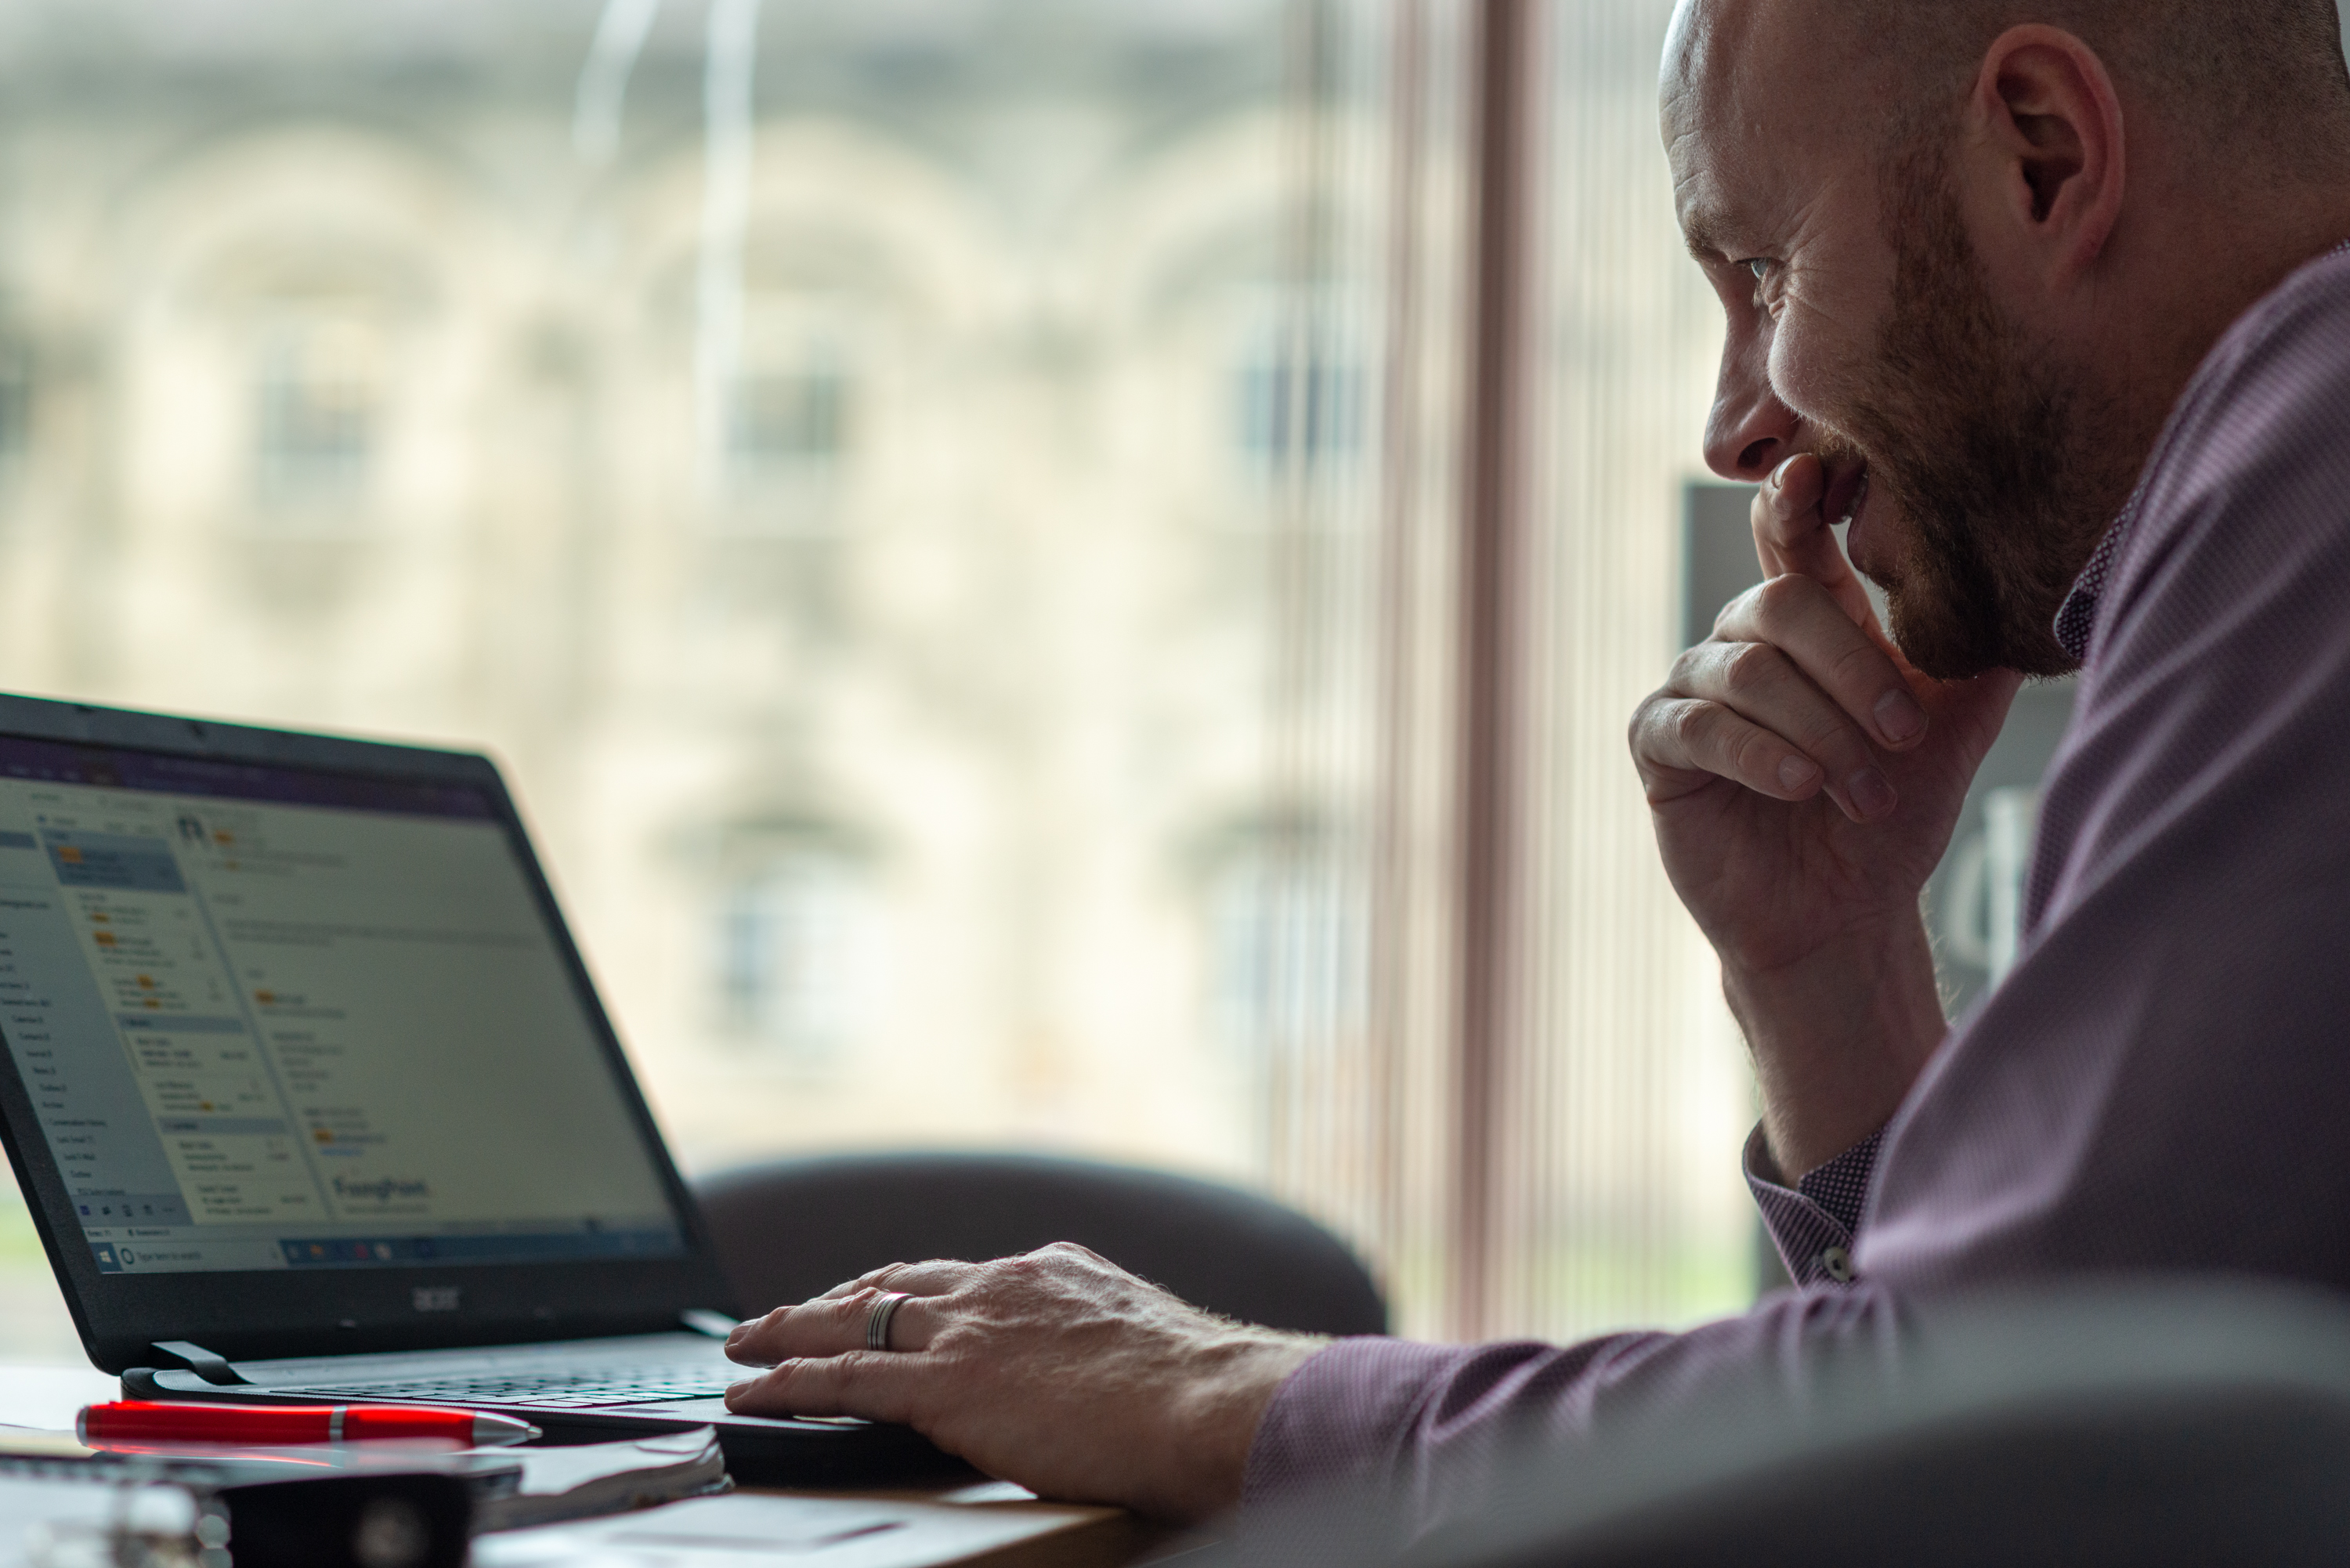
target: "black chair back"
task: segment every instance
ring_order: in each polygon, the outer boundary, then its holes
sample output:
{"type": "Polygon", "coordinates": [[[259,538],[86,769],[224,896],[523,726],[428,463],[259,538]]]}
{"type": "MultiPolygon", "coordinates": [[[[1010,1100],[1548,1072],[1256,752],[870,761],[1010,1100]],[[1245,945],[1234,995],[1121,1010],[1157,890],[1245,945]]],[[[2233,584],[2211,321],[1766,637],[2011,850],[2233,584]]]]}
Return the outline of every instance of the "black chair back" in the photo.
{"type": "Polygon", "coordinates": [[[795,1158],[721,1173],[694,1185],[717,1250],[745,1313],[798,1302],[886,1263],[939,1258],[989,1259],[1017,1254],[1056,1241],[1076,1241],[1201,1307],[1236,1319],[1283,1329],[1341,1335],[1377,1334],[1388,1328],[1387,1304],[1363,1263],[1328,1231],[1280,1203],[1229,1186],[1160,1171],[1071,1158],[991,1153],[880,1153],[795,1158]]]}

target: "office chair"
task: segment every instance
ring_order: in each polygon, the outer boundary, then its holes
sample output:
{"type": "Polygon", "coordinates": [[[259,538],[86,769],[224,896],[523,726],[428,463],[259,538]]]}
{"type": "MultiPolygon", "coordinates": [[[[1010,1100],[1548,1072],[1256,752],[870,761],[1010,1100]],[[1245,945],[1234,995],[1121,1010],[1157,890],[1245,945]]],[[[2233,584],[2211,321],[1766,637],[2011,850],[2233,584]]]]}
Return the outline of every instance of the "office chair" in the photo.
{"type": "Polygon", "coordinates": [[[1773,1568],[1825,1563],[1899,1564],[1903,1568],[2183,1568],[2226,1563],[2350,1563],[2350,1304],[2328,1292],[2207,1279],[1926,1303],[1898,1332],[1802,1365],[1781,1364],[1690,1397],[1668,1417],[1582,1443],[1531,1442],[1473,1507],[1417,1542],[1399,1542],[1377,1487],[1254,1521],[1207,1563],[1385,1563],[1408,1568],[1773,1568]]]}
{"type": "Polygon", "coordinates": [[[718,1174],[694,1184],[703,1216],[743,1311],[799,1302],[885,1263],[938,1258],[993,1259],[1066,1241],[1078,1242],[1198,1306],[1240,1320],[1283,1329],[1340,1335],[1384,1334],[1388,1318],[1385,1301],[1362,1262],[1328,1231],[1272,1199],[1215,1183],[1155,1170],[1062,1158],[990,1153],[882,1153],[792,1158],[718,1174]]]}

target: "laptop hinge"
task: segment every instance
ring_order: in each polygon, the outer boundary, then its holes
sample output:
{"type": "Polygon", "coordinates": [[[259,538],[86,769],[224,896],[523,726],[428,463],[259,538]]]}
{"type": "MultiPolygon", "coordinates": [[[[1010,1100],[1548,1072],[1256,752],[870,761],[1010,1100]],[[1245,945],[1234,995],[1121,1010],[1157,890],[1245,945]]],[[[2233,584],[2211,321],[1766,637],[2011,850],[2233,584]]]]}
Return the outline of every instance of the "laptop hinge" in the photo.
{"type": "Polygon", "coordinates": [[[207,1382],[218,1386],[240,1386],[248,1383],[224,1358],[202,1346],[187,1341],[152,1342],[152,1349],[179,1362],[207,1382]]]}

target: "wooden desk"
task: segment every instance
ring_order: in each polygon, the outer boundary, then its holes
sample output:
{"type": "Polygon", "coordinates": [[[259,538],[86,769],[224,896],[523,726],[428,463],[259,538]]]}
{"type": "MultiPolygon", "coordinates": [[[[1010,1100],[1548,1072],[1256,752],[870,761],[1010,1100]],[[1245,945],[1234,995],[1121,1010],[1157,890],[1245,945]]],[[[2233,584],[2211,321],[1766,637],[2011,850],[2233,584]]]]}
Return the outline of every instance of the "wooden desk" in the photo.
{"type": "MultiPolygon", "coordinates": [[[[799,1499],[891,1516],[894,1527],[812,1550],[779,1550],[777,1555],[824,1568],[1121,1568],[1170,1538],[1170,1532],[1138,1520],[1123,1510],[1045,1503],[1008,1483],[992,1483],[873,1491],[746,1489],[733,1517],[755,1522],[756,1498],[799,1499]]],[[[119,1386],[111,1376],[85,1367],[0,1366],[0,1424],[70,1429],[76,1411],[85,1404],[119,1397],[119,1386]]],[[[628,1529],[640,1535],[655,1532],[671,1510],[697,1508],[691,1501],[626,1516],[628,1529]]],[[[735,1545],[727,1556],[743,1568],[755,1568],[762,1554],[735,1545]]],[[[493,1539],[520,1544],[535,1532],[515,1531],[493,1539]]],[[[674,1515],[681,1524],[710,1514],[674,1515]]]]}
{"type": "Polygon", "coordinates": [[[1123,1509],[1047,1503],[1012,1483],[982,1481],[970,1485],[861,1492],[766,1488],[744,1490],[775,1495],[910,1506],[919,1511],[921,1541],[959,1555],[889,1555],[888,1563],[969,1564],[973,1568],[1124,1568],[1173,1538],[1175,1532],[1143,1521],[1123,1509]]]}

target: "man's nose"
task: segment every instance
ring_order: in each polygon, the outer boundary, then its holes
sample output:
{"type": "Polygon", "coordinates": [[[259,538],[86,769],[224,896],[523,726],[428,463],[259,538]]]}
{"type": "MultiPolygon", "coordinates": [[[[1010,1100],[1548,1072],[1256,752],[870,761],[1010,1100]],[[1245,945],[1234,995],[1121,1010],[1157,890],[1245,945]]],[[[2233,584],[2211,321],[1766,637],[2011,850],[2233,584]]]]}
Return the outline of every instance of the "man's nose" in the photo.
{"type": "Polygon", "coordinates": [[[1780,463],[1801,449],[1795,445],[1801,421],[1772,390],[1767,374],[1768,344],[1757,337],[1726,345],[1718,387],[1706,433],[1705,452],[1709,467],[1722,479],[1741,483],[1760,483],[1780,463]]]}

